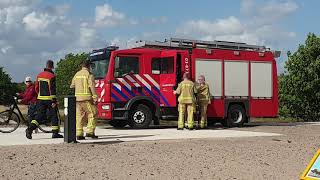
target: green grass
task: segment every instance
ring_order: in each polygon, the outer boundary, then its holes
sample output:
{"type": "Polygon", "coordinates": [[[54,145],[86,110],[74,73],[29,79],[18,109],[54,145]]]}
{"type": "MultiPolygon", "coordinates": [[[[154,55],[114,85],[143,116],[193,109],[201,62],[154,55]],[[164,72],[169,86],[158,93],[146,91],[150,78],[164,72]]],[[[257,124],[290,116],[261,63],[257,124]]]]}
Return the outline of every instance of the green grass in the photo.
{"type": "Polygon", "coordinates": [[[278,118],[255,118],[251,119],[251,122],[264,123],[289,123],[302,122],[304,121],[299,119],[293,118],[288,118],[280,117],[278,118]]]}

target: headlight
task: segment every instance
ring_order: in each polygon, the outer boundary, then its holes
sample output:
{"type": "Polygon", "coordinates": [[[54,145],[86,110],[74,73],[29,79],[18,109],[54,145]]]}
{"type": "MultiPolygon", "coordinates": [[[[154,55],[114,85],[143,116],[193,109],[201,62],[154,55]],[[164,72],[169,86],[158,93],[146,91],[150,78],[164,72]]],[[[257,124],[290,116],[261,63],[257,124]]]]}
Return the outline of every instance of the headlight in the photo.
{"type": "Polygon", "coordinates": [[[110,110],[110,105],[102,105],[102,109],[105,110],[110,110]]]}

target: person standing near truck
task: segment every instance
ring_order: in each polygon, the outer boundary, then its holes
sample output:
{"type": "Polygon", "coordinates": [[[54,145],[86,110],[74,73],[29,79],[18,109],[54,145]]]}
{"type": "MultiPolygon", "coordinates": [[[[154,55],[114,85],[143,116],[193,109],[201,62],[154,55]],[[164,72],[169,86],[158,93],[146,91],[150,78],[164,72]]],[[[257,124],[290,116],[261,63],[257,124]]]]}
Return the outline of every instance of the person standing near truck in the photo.
{"type": "Polygon", "coordinates": [[[197,92],[196,88],[194,84],[190,79],[189,77],[189,73],[184,73],[183,77],[183,81],[179,84],[177,89],[174,92],[174,94],[179,95],[178,102],[179,102],[178,109],[179,113],[178,124],[178,130],[183,130],[184,126],[185,116],[186,110],[187,108],[187,113],[188,129],[190,130],[194,129],[194,120],[195,104],[196,102],[195,97],[195,93],[197,92]]]}
{"type": "Polygon", "coordinates": [[[198,82],[196,86],[197,88],[197,103],[199,107],[200,113],[200,128],[203,129],[207,128],[207,107],[211,102],[211,98],[209,86],[206,82],[205,79],[206,78],[202,75],[201,74],[198,78],[198,82]]]}
{"type": "Polygon", "coordinates": [[[89,72],[90,65],[90,61],[84,61],[82,64],[82,69],[76,73],[72,80],[70,87],[75,89],[76,103],[76,132],[77,140],[81,140],[85,139],[83,131],[84,120],[88,119],[87,130],[86,136],[95,139],[99,138],[95,134],[96,122],[96,118],[97,110],[95,105],[97,104],[97,94],[95,88],[95,84],[93,75],[89,72]]]}
{"type": "Polygon", "coordinates": [[[53,71],[54,67],[54,63],[52,60],[48,60],[46,64],[46,67],[43,72],[39,73],[36,80],[35,89],[38,95],[37,99],[36,110],[37,108],[37,113],[35,117],[31,122],[29,126],[26,130],[26,136],[28,139],[32,139],[32,133],[39,125],[41,123],[46,119],[47,115],[48,115],[52,124],[52,138],[63,138],[63,137],[60,133],[59,135],[60,129],[59,122],[57,112],[57,107],[58,103],[56,97],[56,77],[53,71]]]}

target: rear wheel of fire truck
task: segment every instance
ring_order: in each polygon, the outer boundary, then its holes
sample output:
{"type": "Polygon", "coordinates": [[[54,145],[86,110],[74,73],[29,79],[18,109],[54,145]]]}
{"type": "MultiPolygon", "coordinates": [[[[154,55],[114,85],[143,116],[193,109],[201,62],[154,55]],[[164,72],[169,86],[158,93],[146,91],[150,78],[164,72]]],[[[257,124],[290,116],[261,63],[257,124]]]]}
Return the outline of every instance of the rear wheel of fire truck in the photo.
{"type": "Polygon", "coordinates": [[[246,114],[245,110],[241,105],[237,104],[234,104],[230,106],[228,110],[227,118],[222,121],[222,125],[226,127],[242,127],[243,125],[246,121],[246,114]]]}
{"type": "Polygon", "coordinates": [[[110,125],[114,127],[115,128],[124,128],[127,124],[128,126],[128,122],[123,120],[112,120],[111,122],[110,120],[110,125]]]}
{"type": "Polygon", "coordinates": [[[129,123],[130,127],[135,128],[148,128],[152,120],[152,115],[151,111],[148,107],[148,106],[141,104],[140,104],[133,108],[134,109],[130,112],[129,119],[129,123]]]}

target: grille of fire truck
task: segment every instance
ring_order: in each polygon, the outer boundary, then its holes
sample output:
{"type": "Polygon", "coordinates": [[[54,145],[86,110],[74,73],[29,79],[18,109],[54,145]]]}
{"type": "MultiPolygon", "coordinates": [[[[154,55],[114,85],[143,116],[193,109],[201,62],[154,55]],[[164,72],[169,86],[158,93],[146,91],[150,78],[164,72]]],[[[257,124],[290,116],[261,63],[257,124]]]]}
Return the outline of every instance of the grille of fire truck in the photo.
{"type": "Polygon", "coordinates": [[[263,46],[251,45],[244,43],[235,42],[221,41],[211,41],[193,40],[189,39],[173,38],[169,38],[171,39],[166,39],[162,42],[158,41],[147,41],[139,40],[141,41],[136,41],[136,43],[132,44],[132,48],[179,48],[184,49],[197,48],[214,49],[212,48],[224,49],[241,50],[262,51],[270,51],[270,49],[263,46]]]}

